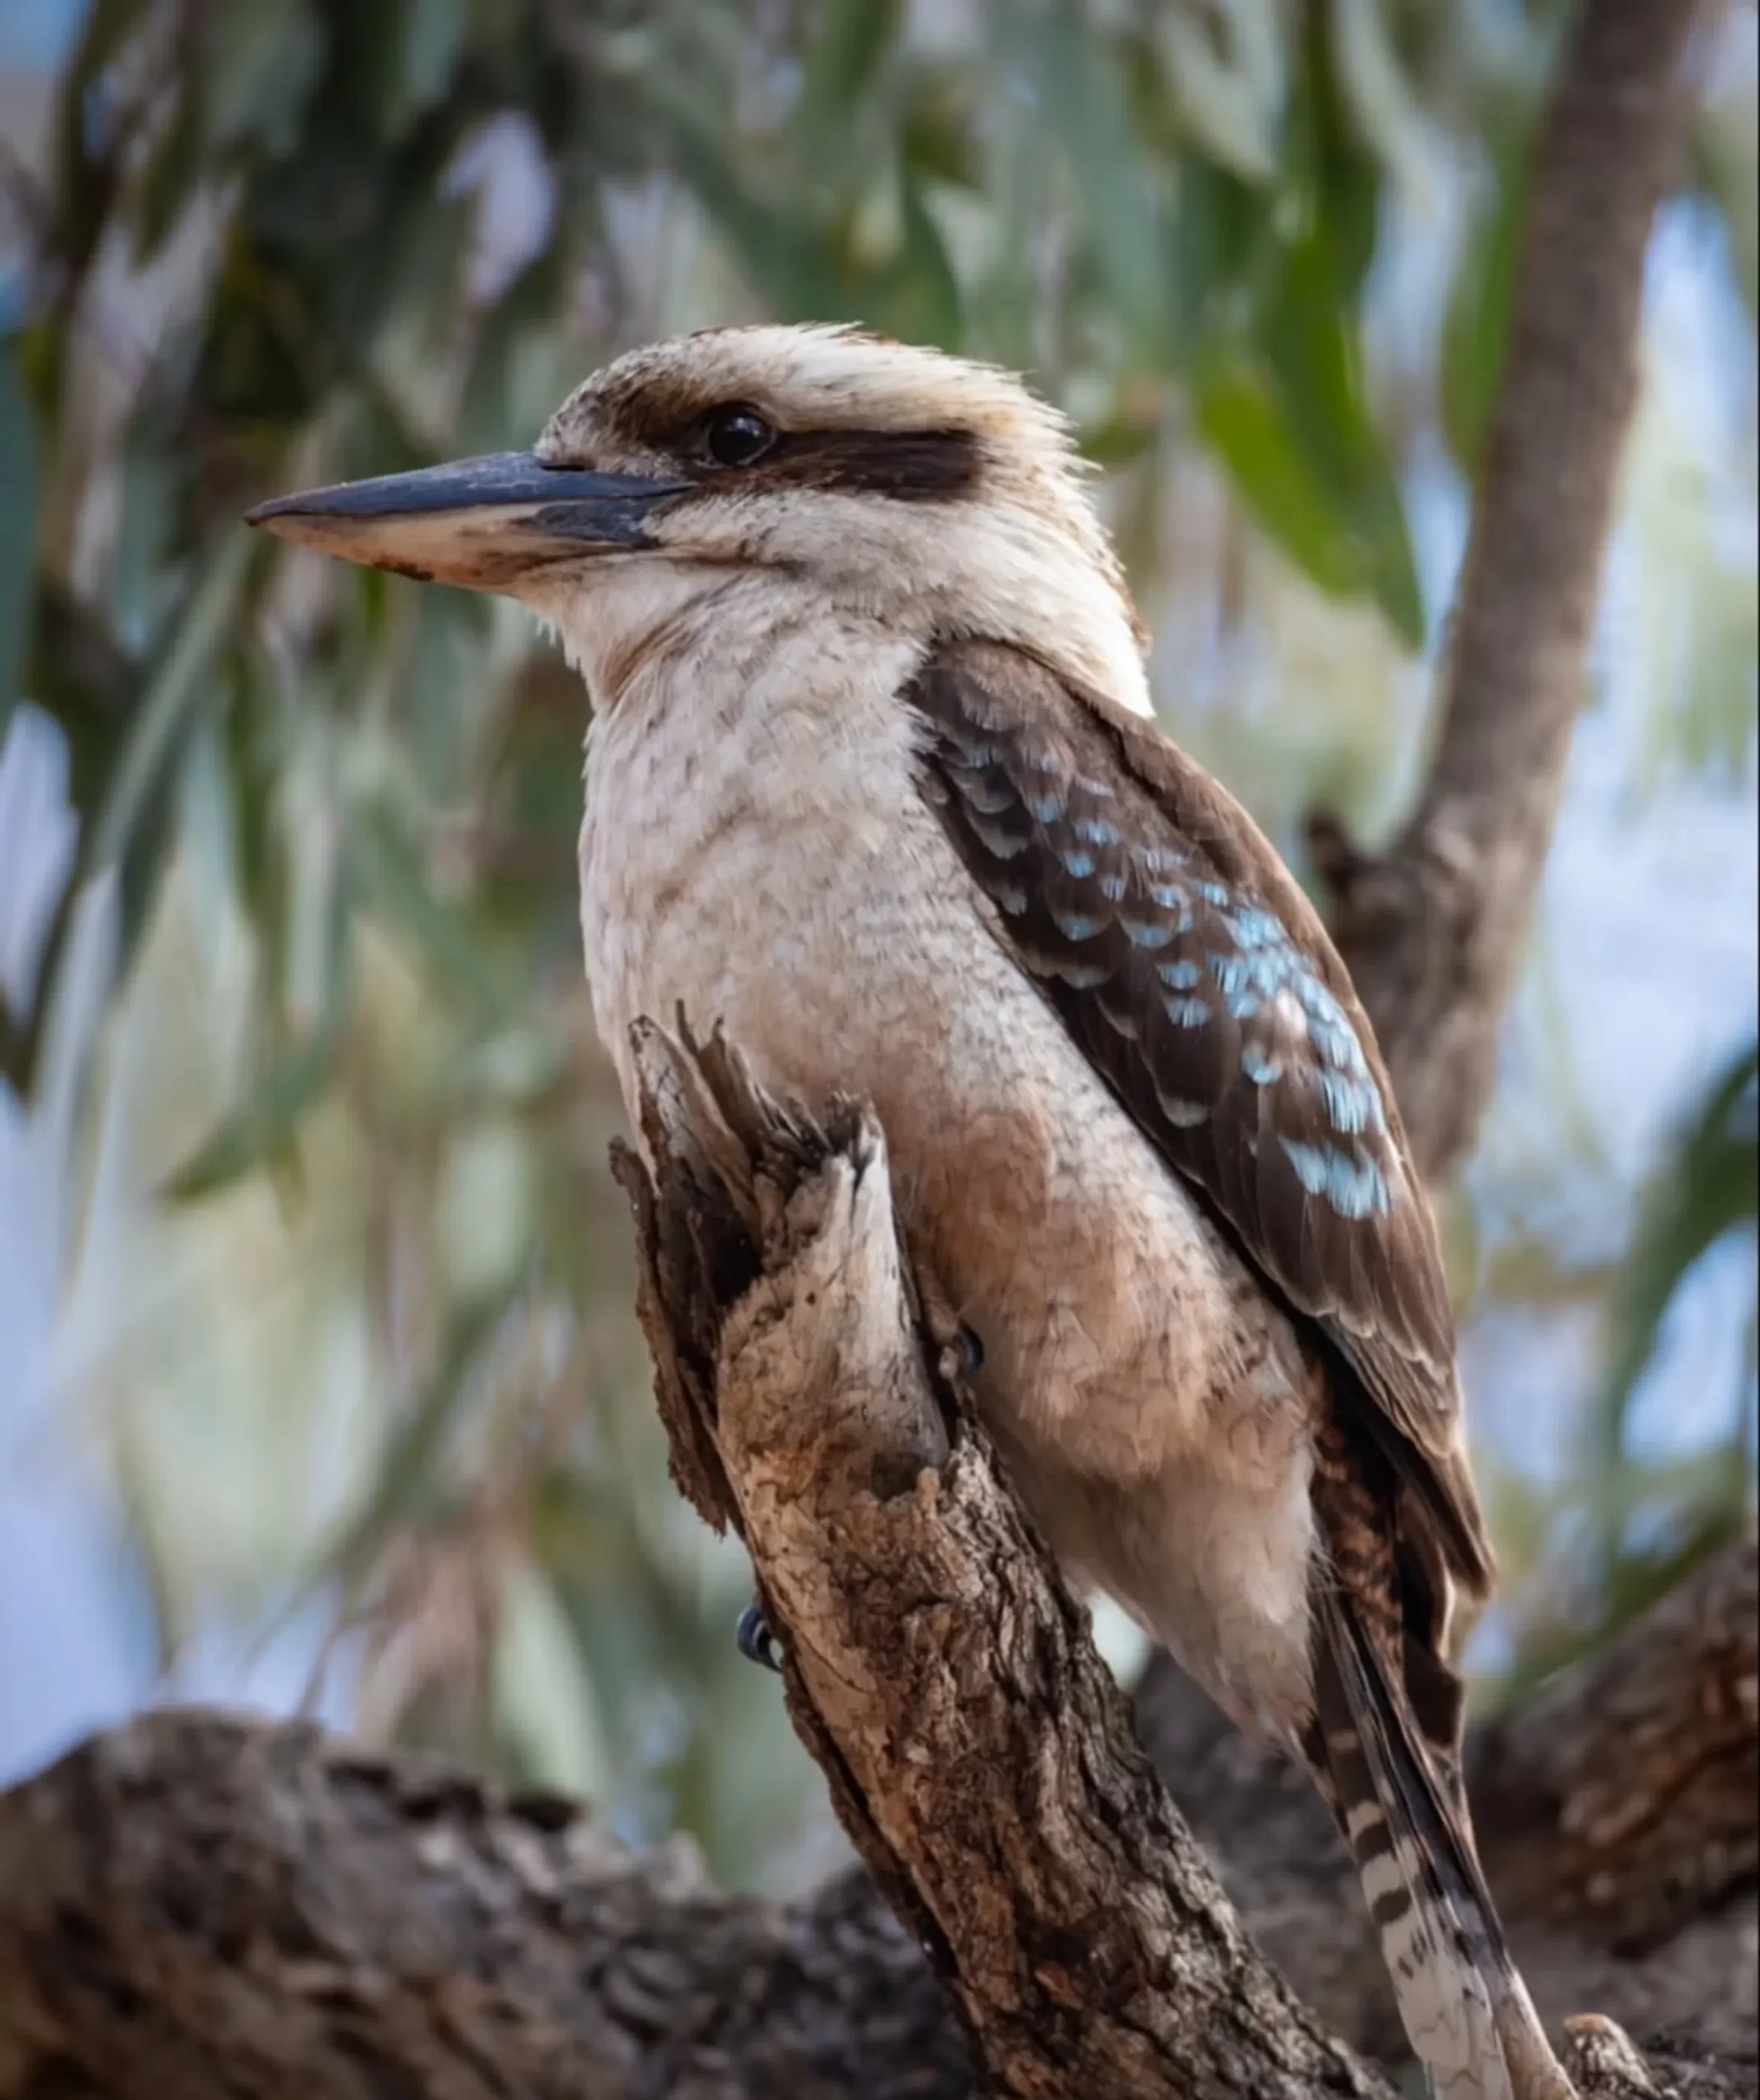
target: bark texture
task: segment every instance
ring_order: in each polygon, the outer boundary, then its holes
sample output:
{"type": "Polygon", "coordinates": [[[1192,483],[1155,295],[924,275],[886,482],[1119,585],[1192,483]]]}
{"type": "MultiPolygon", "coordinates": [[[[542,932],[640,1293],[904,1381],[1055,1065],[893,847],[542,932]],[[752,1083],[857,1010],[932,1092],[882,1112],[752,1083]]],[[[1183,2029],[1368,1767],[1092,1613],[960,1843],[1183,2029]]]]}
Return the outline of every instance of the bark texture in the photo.
{"type": "MultiPolygon", "coordinates": [[[[748,2100],[782,2092],[810,2100],[961,2100],[974,2089],[967,2047],[936,1974],[864,1874],[855,1870],[786,1907],[718,1894],[682,1847],[633,1858],[569,1804],[546,1796],[506,1799],[475,1779],[414,1756],[367,1755],[307,1727],[180,1710],[145,1715],[0,1799],[0,2100],[305,2099],[422,2100],[748,2100]]],[[[1744,1541],[1589,1668],[1477,1732],[1471,1751],[1485,1851],[1543,2011],[1594,2006],[1644,2034],[1657,2084],[1692,2100],[1755,2093],[1756,1550],[1744,1541]]],[[[1183,1679],[1163,1677],[1141,1708],[1140,1733],[1194,1808],[1196,1826],[1255,1936],[1318,2011],[1366,2050],[1398,2047],[1391,2007],[1346,1862],[1305,1783],[1247,1747],[1183,1679]]],[[[1288,2045],[1338,2070],[1331,2091],[1388,2093],[1302,2019],[1293,2045],[1246,2034],[1241,2058],[1178,2090],[1228,2096],[1303,2089],[1252,2080],[1288,2045]]],[[[1575,2070],[1591,2100],[1637,2092],[1613,2035],[1592,2022],[1571,2040],[1575,2070]]],[[[1090,1835],[1043,1791],[1031,1804],[1051,1826],[1017,1841],[1033,1851],[1142,1843],[1133,1833],[1090,1835]]],[[[996,1866],[978,1854],[973,1883],[949,1911],[955,1930],[1006,1934],[1018,1911],[981,1900],[996,1866]]],[[[1011,1748],[1078,1800],[1097,1783],[1011,1723],[1011,1748]]],[[[968,1787],[1021,1813],[1018,1778],[960,1767],[968,1787]]],[[[1170,1905],[1138,1921],[1124,1885],[1108,1945],[1166,1920],[1170,1905]]],[[[1238,1936],[1212,1940],[1180,1906],[1174,1929],[1197,1931],[1201,1971],[1238,1936]]],[[[1077,1956],[1052,1944],[1047,1975],[1094,1985],[1077,1956]]],[[[1008,1598],[997,1596],[987,1638],[1020,1637],[1008,1598]]],[[[934,1754],[913,1718],[896,1755],[934,1754]]],[[[1287,1998],[1274,1984],[1254,2016],[1283,2020],[1287,1998]]],[[[1214,1905],[1200,1868],[1177,1886],[1214,1905]]],[[[931,1728],[963,1721],[948,1704],[931,1728]]]]}
{"type": "MultiPolygon", "coordinates": [[[[823,1133],[763,1103],[723,1046],[688,1056],[654,1030],[643,1041],[652,1178],[630,1157],[621,1168],[637,1205],[643,1302],[680,1484],[711,1520],[734,1522],[750,1545],[785,1655],[784,1691],[867,1867],[784,1909],[717,1895],[679,1848],[633,1860],[564,1801],[514,1800],[414,1759],[366,1756],[300,1725],[264,1727],[201,1713],[148,1715],[0,1801],[0,2100],[149,2100],[149,2096],[932,2096],[995,2093],[1389,2099],[1366,2055],[1403,2052],[1350,1869],[1305,1782],[1250,1750],[1182,1679],[1161,1673],[1145,1695],[1141,1732],[1197,1810],[1197,1838],[1171,1808],[1074,1609],[1001,1480],[899,1250],[878,1129],[853,1107],[823,1133]],[[1220,1860],[1233,1907],[1196,1841],[1220,1860]]],[[[1686,2100],[1753,2093],[1757,1554],[1744,1541],[1597,1662],[1475,1739],[1484,1844],[1543,2010],[1621,2016],[1648,2038],[1655,2070],[1686,2100]]],[[[1592,2018],[1568,2045],[1587,2100],[1628,2100],[1647,2088],[1618,2029],[1592,2018]]]]}
{"type": "Polygon", "coordinates": [[[1078,2091],[1142,2096],[1236,2093],[1273,2100],[1380,2093],[1381,2080],[1322,2029],[1255,1950],[1137,1742],[1128,1710],[1040,1543],[1003,1482],[960,1386],[955,1338],[928,1353],[891,1207],[882,1134],[870,1113],[850,1106],[825,1131],[763,1098],[720,1038],[697,1052],[644,1024],[636,1037],[649,1174],[628,1154],[620,1165],[637,1208],[641,1308],[680,1485],[711,1522],[738,1529],[757,1568],[797,1730],[828,1777],[840,1819],[879,1887],[924,1950],[962,2019],[989,2090],[1042,2100],[1078,2091]]]}
{"type": "Polygon", "coordinates": [[[1311,821],[1310,849],[1335,894],[1334,932],[1379,1039],[1421,1167],[1443,1177],[1468,1150],[1491,1089],[1499,1028],[1522,955],[1561,792],[1580,701],[1621,459],[1637,385],[1636,348],[1649,230],[1680,146],[1683,57],[1702,9],[1691,0],[1585,0],[1562,61],[1536,149],[1506,365],[1491,425],[1453,628],[1437,743],[1417,810],[1384,856],[1359,855],[1329,818],[1311,821]]]}

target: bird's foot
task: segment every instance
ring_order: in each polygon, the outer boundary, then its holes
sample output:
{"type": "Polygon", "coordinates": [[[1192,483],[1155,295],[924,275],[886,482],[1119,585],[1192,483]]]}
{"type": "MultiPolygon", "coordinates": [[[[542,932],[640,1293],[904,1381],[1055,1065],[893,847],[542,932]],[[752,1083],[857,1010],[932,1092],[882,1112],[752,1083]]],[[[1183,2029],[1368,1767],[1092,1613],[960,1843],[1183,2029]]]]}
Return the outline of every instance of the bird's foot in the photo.
{"type": "Polygon", "coordinates": [[[755,1601],[742,1611],[736,1623],[735,1637],[740,1653],[747,1659],[780,1674],[782,1667],[778,1644],[759,1605],[755,1601]]]}

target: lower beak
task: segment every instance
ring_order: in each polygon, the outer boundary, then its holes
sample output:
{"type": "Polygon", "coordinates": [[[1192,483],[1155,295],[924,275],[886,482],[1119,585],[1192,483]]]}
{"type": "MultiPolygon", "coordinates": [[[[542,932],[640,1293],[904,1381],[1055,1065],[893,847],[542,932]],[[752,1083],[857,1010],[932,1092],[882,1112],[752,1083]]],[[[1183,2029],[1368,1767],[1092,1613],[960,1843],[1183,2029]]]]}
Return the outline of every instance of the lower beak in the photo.
{"type": "Polygon", "coordinates": [[[470,589],[512,593],[531,571],[592,554],[638,550],[656,545],[645,529],[653,513],[691,486],[681,480],[590,472],[547,466],[531,453],[511,452],[272,499],[248,513],[247,522],[290,541],[351,562],[470,589]]]}

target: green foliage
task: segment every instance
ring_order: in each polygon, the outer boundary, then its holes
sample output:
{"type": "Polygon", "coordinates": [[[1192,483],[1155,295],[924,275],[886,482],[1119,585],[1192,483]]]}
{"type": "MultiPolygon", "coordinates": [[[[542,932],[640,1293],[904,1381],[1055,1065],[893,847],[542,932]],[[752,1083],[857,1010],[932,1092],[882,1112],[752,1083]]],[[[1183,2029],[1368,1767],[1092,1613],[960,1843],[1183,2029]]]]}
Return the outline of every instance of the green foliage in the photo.
{"type": "MultiPolygon", "coordinates": [[[[627,1230],[602,1162],[614,1117],[604,1066],[586,1046],[572,883],[584,705],[577,683],[506,609],[294,557],[243,532],[242,510],[276,489],[527,443],[564,388],[627,340],[752,313],[853,320],[1030,368],[1110,463],[1151,468],[1175,436],[1206,447],[1237,509],[1297,579],[1373,611],[1408,651],[1425,629],[1402,491],[1404,445],[1366,375],[1365,290],[1400,178],[1359,116],[1374,101],[1321,17],[1242,0],[1216,31],[1186,10],[1091,11],[1067,0],[1011,0],[970,11],[966,33],[914,39],[899,0],[759,8],[732,0],[95,0],[65,72],[25,303],[0,349],[0,729],[22,692],[66,735],[80,843],[34,988],[0,1010],[0,1072],[24,1093],[39,1083],[82,897],[113,878],[119,935],[113,1019],[125,1031],[187,920],[236,932],[248,957],[222,1081],[164,1119],[148,1175],[166,1234],[236,1240],[229,1293],[298,1291],[301,1331],[363,1332],[370,1417],[313,1545],[250,1572],[252,1611],[311,1594],[367,1634],[364,1680],[382,1721],[604,1796],[639,1829],[684,1819],[732,1870],[750,1870],[800,1813],[782,1718],[732,1656],[740,1560],[707,1546],[665,1484],[643,1365],[629,1329],[627,1230]],[[504,253],[478,176],[524,157],[548,200],[538,240],[504,253]],[[736,1774],[715,1754],[732,1704],[778,1754],[736,1774]],[[271,1278],[245,1268],[265,1189],[280,1203],[271,1278]]],[[[1519,155],[1497,153],[1452,305],[1441,383],[1451,439],[1471,459],[1500,356],[1519,198],[1519,155]]],[[[1441,27],[1374,48],[1376,65],[1449,80],[1429,121],[1498,135],[1441,27]]],[[[141,1550],[166,1632],[183,1623],[192,1518],[139,1492],[141,1550]]],[[[1656,1257],[1652,1295],[1695,1239],[1680,1226],[1656,1257]]]]}
{"type": "Polygon", "coordinates": [[[16,362],[16,338],[7,338],[0,349],[0,478],[9,495],[0,511],[0,742],[3,741],[19,695],[33,558],[32,536],[38,509],[40,460],[37,429],[16,362]]]}
{"type": "MultiPolygon", "coordinates": [[[[1197,417],[1259,523],[1325,590],[1375,596],[1409,645],[1424,627],[1395,471],[1365,395],[1356,332],[1381,174],[1347,126],[1328,49],[1313,39],[1255,180],[1221,164],[1193,138],[1192,90],[1154,42],[1101,39],[1070,4],[997,9],[987,42],[937,63],[905,43],[894,5],[820,10],[805,39],[797,91],[768,123],[729,122],[728,95],[793,62],[730,6],[583,10],[567,23],[535,1],[490,11],[455,0],[404,0],[363,11],[334,0],[262,0],[208,15],[121,0],[94,10],[62,89],[53,238],[57,293],[32,317],[21,346],[38,414],[55,427],[103,289],[98,259],[117,231],[141,267],[217,210],[205,283],[139,389],[117,461],[125,527],[104,608],[59,601],[66,548],[46,549],[39,598],[73,616],[35,619],[30,684],[82,743],[75,795],[85,842],[71,888],[121,870],[131,943],[164,866],[165,788],[210,716],[230,716],[233,746],[262,743],[279,697],[251,663],[274,564],[242,554],[236,514],[316,441],[329,474],[388,471],[431,458],[456,427],[474,445],[519,442],[539,412],[517,372],[523,354],[554,370],[581,276],[614,265],[603,214],[609,186],[672,176],[692,191],[761,302],[785,317],[837,317],[1030,362],[1051,324],[1069,345],[1045,377],[1085,370],[1116,398],[1146,368],[1187,376],[1197,417]],[[530,119],[558,200],[549,240],[486,310],[469,283],[480,231],[472,202],[445,178],[485,124],[509,109],[530,119]],[[1071,205],[1070,292],[1018,326],[1019,258],[980,239],[953,241],[959,201],[986,206],[1027,154],[1045,203],[1071,205]],[[982,84],[994,66],[1015,91],[1001,103],[982,84]],[[71,661],[67,628],[95,628],[71,661]]],[[[324,651],[323,679],[340,694],[362,692],[385,666],[392,624],[431,637],[454,613],[399,612],[374,579],[346,582],[324,651]]],[[[2,1016],[5,1072],[28,1088],[63,943],[55,940],[34,1006],[2,1016]]],[[[0,395],[0,441],[18,459],[9,530],[31,530],[30,418],[16,387],[0,395]]]]}

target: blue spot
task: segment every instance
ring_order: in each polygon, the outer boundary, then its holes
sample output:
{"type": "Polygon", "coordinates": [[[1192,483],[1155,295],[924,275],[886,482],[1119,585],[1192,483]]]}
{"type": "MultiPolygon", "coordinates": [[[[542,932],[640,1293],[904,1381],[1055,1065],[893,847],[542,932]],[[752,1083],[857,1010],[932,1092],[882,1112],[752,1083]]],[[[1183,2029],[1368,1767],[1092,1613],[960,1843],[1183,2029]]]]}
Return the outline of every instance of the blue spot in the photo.
{"type": "Polygon", "coordinates": [[[1060,857],[1069,874],[1079,879],[1090,876],[1095,872],[1095,862],[1090,855],[1078,848],[1069,848],[1060,851],[1060,857]]]}
{"type": "Polygon", "coordinates": [[[1068,911],[1055,905],[1051,907],[1050,915],[1060,932],[1071,941],[1084,941],[1092,938],[1102,930],[1104,921],[1087,913],[1068,911]]]}
{"type": "Polygon", "coordinates": [[[1224,997],[1231,1001],[1246,992],[1252,974],[1247,962],[1239,956],[1211,955],[1208,959],[1209,970],[1224,997]]]}
{"type": "Polygon", "coordinates": [[[1371,1083],[1325,1071],[1317,1076],[1333,1125],[1343,1133],[1356,1134],[1384,1127],[1379,1097],[1371,1083]]]}
{"type": "Polygon", "coordinates": [[[1059,770],[1059,760],[1056,754],[1048,751],[1028,749],[1024,755],[1024,763],[1030,770],[1051,774],[1059,770]]]}
{"type": "Polygon", "coordinates": [[[1157,1084],[1156,1090],[1157,1102],[1164,1116],[1169,1122],[1179,1128],[1194,1128],[1207,1121],[1209,1111],[1206,1104],[1170,1096],[1157,1084]]]}
{"type": "Polygon", "coordinates": [[[1173,989],[1188,991],[1197,989],[1201,981],[1202,973],[1198,965],[1188,961],[1182,960],[1156,965],[1156,973],[1163,983],[1173,989]]]}
{"type": "Polygon", "coordinates": [[[1313,1046],[1328,1062],[1341,1071],[1354,1074],[1366,1070],[1354,1033],[1347,1026],[1334,1025],[1315,1018],[1310,1018],[1307,1034],[1313,1046]]]}
{"type": "Polygon", "coordinates": [[[1188,930],[1192,923],[1189,906],[1185,892],[1176,886],[1151,884],[1149,893],[1152,901],[1162,909],[1179,915],[1179,930],[1188,930]]]}
{"type": "Polygon", "coordinates": [[[1283,1076],[1284,1066],[1276,1058],[1267,1054],[1258,1046],[1249,1043],[1242,1048],[1241,1061],[1243,1073],[1255,1085],[1273,1085],[1283,1076]]]}
{"type": "Polygon", "coordinates": [[[1164,923],[1124,918],[1119,921],[1133,945],[1152,951],[1164,947],[1174,938],[1173,929],[1164,923]]]}
{"type": "Polygon", "coordinates": [[[1081,818],[1075,820],[1074,827],[1077,835],[1089,843],[1100,846],[1117,845],[1119,842],[1119,835],[1116,829],[1106,822],[1093,818],[1081,818]]]}
{"type": "Polygon", "coordinates": [[[1334,1067],[1360,1079],[1367,1079],[1367,1067],[1356,1035],[1338,1000],[1311,974],[1305,974],[1294,985],[1296,995],[1308,1018],[1308,1036],[1315,1050],[1334,1067]]]}
{"type": "Polygon", "coordinates": [[[1224,885],[1206,880],[1200,880],[1195,885],[1197,894],[1204,901],[1216,907],[1225,906],[1231,900],[1231,892],[1224,885]]]}
{"type": "Polygon", "coordinates": [[[1028,838],[1013,833],[1005,828],[990,821],[980,814],[973,813],[969,819],[970,827],[974,836],[994,858],[1003,861],[1012,860],[1025,851],[1029,842],[1028,838]]]}
{"type": "Polygon", "coordinates": [[[1176,872],[1185,865],[1187,856],[1184,852],[1176,849],[1153,847],[1144,849],[1141,856],[1143,864],[1151,873],[1164,874],[1176,872]]]}
{"type": "Polygon", "coordinates": [[[1060,797],[1047,794],[1029,800],[1028,806],[1031,813],[1040,824],[1050,824],[1059,821],[1063,817],[1065,805],[1060,797]]]}
{"type": "Polygon", "coordinates": [[[1246,907],[1235,915],[1230,923],[1234,938],[1243,950],[1286,947],[1288,938],[1280,921],[1270,914],[1256,907],[1246,907]]]}
{"type": "Polygon", "coordinates": [[[1170,998],[1164,1001],[1164,1009],[1170,1020],[1177,1027],[1197,1027],[1205,1025],[1211,1017],[1212,1011],[1205,1002],[1193,998],[1170,998]]]}
{"type": "Polygon", "coordinates": [[[1238,1020],[1244,1020],[1256,1017],[1261,1010],[1261,1003],[1258,997],[1250,992],[1228,995],[1226,1002],[1230,1015],[1238,1020]]]}
{"type": "Polygon", "coordinates": [[[963,769],[982,769],[996,763],[999,756],[994,746],[984,742],[963,746],[953,763],[963,769]]]}
{"type": "Polygon", "coordinates": [[[1092,800],[1107,801],[1114,798],[1114,791],[1111,786],[1105,781],[1084,775],[1077,775],[1077,784],[1092,800]]]}
{"type": "Polygon", "coordinates": [[[1120,874],[1109,874],[1101,877],[1099,885],[1102,894],[1110,902],[1120,902],[1126,895],[1128,885],[1126,879],[1120,874]]]}
{"type": "Polygon", "coordinates": [[[1388,1212],[1392,1206],[1390,1193],[1376,1163],[1356,1153],[1349,1153],[1331,1146],[1315,1147],[1284,1138],[1279,1141],[1304,1189],[1322,1198],[1342,1215],[1352,1220],[1388,1212]]]}

